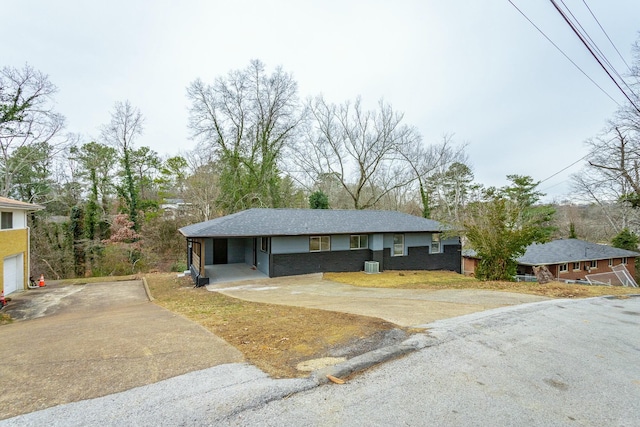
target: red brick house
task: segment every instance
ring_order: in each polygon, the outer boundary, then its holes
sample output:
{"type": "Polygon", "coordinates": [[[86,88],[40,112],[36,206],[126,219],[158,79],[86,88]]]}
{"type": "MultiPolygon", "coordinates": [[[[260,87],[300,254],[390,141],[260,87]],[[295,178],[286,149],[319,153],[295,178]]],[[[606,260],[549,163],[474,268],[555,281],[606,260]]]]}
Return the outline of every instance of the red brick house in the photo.
{"type": "MultiPolygon", "coordinates": [[[[542,244],[533,244],[527,247],[525,254],[517,259],[519,275],[533,275],[533,266],[546,266],[557,280],[585,280],[587,275],[612,272],[612,267],[622,264],[626,267],[632,277],[636,277],[635,264],[635,259],[640,253],[589,242],[577,239],[561,239],[542,244]]],[[[479,260],[474,250],[463,250],[463,274],[473,275],[479,260]]]]}

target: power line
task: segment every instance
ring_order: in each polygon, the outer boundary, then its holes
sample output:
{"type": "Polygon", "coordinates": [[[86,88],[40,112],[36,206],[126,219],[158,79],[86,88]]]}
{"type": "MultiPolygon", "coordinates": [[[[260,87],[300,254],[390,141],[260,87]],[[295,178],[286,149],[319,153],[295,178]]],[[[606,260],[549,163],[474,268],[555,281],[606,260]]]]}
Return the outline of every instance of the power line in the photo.
{"type": "Polygon", "coordinates": [[[545,192],[548,190],[563,184],[569,181],[565,179],[565,180],[559,182],[550,186],[548,186],[544,188],[539,190],[541,192],[545,192]]]}
{"type": "Polygon", "coordinates": [[[606,56],[603,51],[599,48],[597,44],[582,25],[578,19],[573,13],[564,0],[560,0],[560,1],[566,10],[571,16],[575,23],[573,28],[575,32],[578,29],[574,27],[576,23],[579,27],[581,31],[581,35],[587,39],[589,44],[594,51],[603,62],[607,64],[609,68],[632,94],[634,93],[633,89],[629,86],[624,78],[620,74],[606,56]]]}
{"type": "Polygon", "coordinates": [[[541,181],[538,183],[540,184],[547,181],[552,178],[563,172],[576,164],[581,161],[592,155],[592,153],[590,152],[586,154],[586,155],[567,166],[555,173],[541,181]]]}
{"type": "MultiPolygon", "coordinates": [[[[538,183],[538,185],[545,182],[561,173],[570,168],[579,162],[594,154],[595,153],[595,149],[589,152],[584,156],[567,166],[557,172],[546,178],[538,183]]],[[[567,181],[568,180],[564,180],[557,184],[547,187],[540,191],[545,191],[567,181]]],[[[614,137],[604,142],[604,144],[608,144],[617,139],[618,138],[614,137]]],[[[623,172],[621,172],[618,176],[613,179],[617,179],[622,176],[623,172]]]]}
{"type": "MultiPolygon", "coordinates": [[[[567,11],[571,16],[576,24],[580,27],[583,35],[587,38],[590,45],[597,53],[602,60],[610,67],[615,71],[615,69],[611,63],[603,52],[589,34],[588,32],[582,25],[578,19],[573,13],[564,1],[565,0],[560,0],[563,5],[567,11]]],[[[621,79],[622,79],[620,75],[616,71],[616,75],[621,79]]]]}
{"type": "Polygon", "coordinates": [[[572,64],[604,94],[610,99],[617,105],[621,107],[620,103],[619,103],[607,92],[599,85],[579,66],[554,42],[521,10],[514,4],[512,0],[508,0],[511,5],[541,34],[572,64]]]}
{"type": "Polygon", "coordinates": [[[624,58],[611,39],[608,34],[600,23],[599,21],[585,0],[582,1],[598,25],[609,41],[612,46],[618,54],[621,59],[624,63],[629,71],[631,71],[631,68],[624,58]]]}
{"type": "Polygon", "coordinates": [[[640,108],[635,104],[631,98],[622,88],[616,79],[612,76],[610,71],[607,68],[602,62],[600,58],[594,52],[582,35],[576,28],[574,24],[570,21],[565,13],[557,4],[554,0],[549,0],[563,18],[590,53],[613,82],[627,99],[634,108],[640,113],[640,108]]]}

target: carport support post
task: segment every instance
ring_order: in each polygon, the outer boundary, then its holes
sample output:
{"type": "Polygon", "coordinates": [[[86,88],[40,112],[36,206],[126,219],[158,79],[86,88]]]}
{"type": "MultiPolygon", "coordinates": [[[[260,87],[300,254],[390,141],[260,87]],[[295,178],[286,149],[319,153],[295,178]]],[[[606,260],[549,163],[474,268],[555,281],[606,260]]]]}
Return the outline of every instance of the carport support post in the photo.
{"type": "Polygon", "coordinates": [[[192,240],[188,238],[187,239],[187,268],[190,269],[191,269],[192,259],[192,240]]]}

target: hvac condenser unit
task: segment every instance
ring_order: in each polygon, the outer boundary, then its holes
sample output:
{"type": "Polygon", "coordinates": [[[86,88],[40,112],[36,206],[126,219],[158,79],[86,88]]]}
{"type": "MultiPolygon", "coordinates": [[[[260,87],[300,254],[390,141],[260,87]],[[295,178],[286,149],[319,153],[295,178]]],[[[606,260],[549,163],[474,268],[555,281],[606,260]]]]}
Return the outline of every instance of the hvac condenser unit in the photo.
{"type": "Polygon", "coordinates": [[[380,273],[379,272],[379,262],[375,261],[365,261],[364,269],[365,273],[370,274],[380,273]]]}

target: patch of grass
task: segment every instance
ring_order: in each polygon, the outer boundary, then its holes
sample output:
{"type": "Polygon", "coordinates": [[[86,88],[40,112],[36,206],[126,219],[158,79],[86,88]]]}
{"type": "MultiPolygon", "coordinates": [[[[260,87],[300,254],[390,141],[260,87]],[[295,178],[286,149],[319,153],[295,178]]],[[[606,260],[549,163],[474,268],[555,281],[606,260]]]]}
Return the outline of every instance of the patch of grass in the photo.
{"type": "Polygon", "coordinates": [[[3,325],[8,324],[13,322],[13,320],[10,315],[4,313],[0,313],[0,325],[3,325]]]}
{"type": "Polygon", "coordinates": [[[607,295],[617,295],[640,294],[640,289],[616,286],[597,286],[570,284],[555,282],[542,285],[530,282],[515,282],[481,281],[474,278],[447,271],[388,271],[377,274],[367,274],[363,272],[335,273],[325,273],[323,277],[329,280],[361,287],[409,289],[428,289],[432,290],[449,289],[477,289],[521,293],[537,295],[553,298],[583,298],[607,295]]]}
{"type": "Polygon", "coordinates": [[[148,286],[157,304],[194,321],[200,324],[240,350],[248,361],[274,377],[300,377],[308,374],[298,372],[295,367],[299,362],[313,358],[326,357],[328,349],[371,336],[381,331],[397,328],[394,324],[379,319],[329,311],[250,302],[229,297],[216,292],[210,292],[204,288],[194,288],[189,277],[179,278],[174,274],[151,274],[146,276],[148,286]]]}

